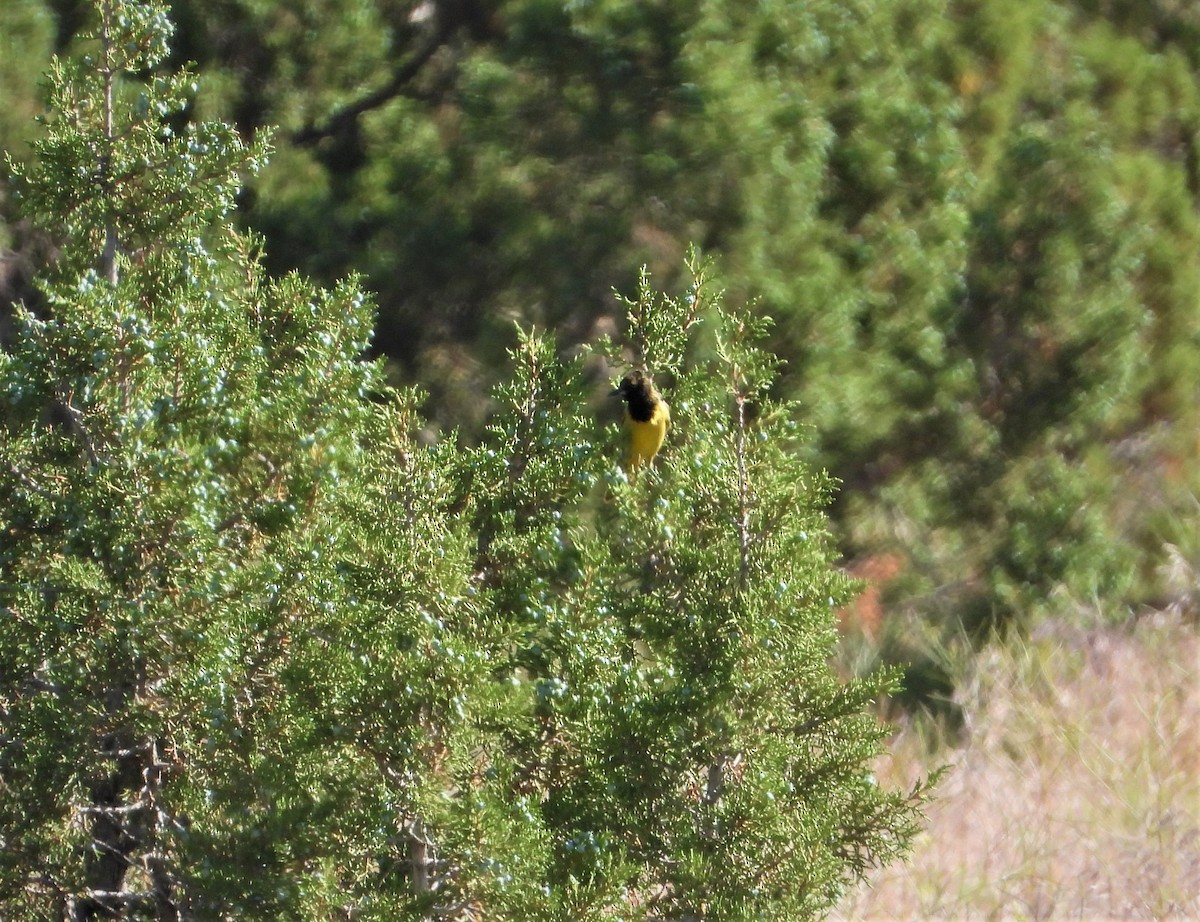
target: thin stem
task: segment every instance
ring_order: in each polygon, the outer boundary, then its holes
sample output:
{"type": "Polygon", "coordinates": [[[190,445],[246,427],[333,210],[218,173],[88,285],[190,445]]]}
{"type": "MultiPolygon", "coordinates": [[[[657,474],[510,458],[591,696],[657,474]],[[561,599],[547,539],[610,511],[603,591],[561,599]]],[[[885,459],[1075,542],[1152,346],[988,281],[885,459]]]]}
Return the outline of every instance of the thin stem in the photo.
{"type": "Polygon", "coordinates": [[[99,166],[106,209],[104,250],[101,259],[101,274],[115,287],[118,280],[116,255],[117,247],[117,234],[112,208],[112,151],[115,139],[114,122],[114,99],[115,69],[113,65],[112,44],[110,29],[112,14],[111,0],[105,0],[101,8],[100,36],[102,45],[104,90],[103,114],[104,124],[103,150],[101,154],[99,166]]]}
{"type": "Polygon", "coordinates": [[[750,512],[751,502],[747,461],[746,420],[746,397],[737,386],[736,373],[735,369],[736,443],[736,454],[738,485],[739,518],[737,523],[739,542],[739,589],[745,590],[749,576],[751,539],[750,512]]]}

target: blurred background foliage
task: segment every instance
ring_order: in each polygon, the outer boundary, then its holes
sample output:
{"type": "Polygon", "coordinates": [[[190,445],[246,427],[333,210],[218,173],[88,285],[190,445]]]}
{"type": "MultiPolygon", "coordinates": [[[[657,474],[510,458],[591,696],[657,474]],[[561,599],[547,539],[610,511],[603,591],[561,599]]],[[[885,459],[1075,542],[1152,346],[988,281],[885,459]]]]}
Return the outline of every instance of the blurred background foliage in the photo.
{"type": "MultiPolygon", "coordinates": [[[[858,612],[878,656],[912,663],[911,687],[937,691],[937,663],[920,664],[939,643],[1036,621],[1062,605],[1097,599],[1114,615],[1188,591],[1162,576],[1167,553],[1200,559],[1195,526],[1200,219],[1200,6],[1168,0],[404,0],[176,0],[175,65],[195,61],[204,88],[192,116],[227,119],[248,137],[274,126],[273,162],[244,192],[242,219],[263,237],[271,270],[299,269],[323,284],[359,272],[380,306],[374,347],[389,358],[395,380],[427,388],[430,418],[471,438],[491,410],[484,396],[502,372],[515,318],[554,329],[563,344],[590,342],[614,328],[623,309],[611,290],[633,291],[644,263],[660,285],[682,284],[685,249],[693,242],[715,257],[732,300],[750,299],[775,320],[772,347],[786,362],[776,395],[801,401],[814,460],[843,482],[832,514],[851,571],[877,579],[876,597],[858,612]]],[[[89,12],[78,0],[6,0],[0,8],[0,146],[21,163],[42,104],[38,79],[51,55],[68,53],[89,12]]],[[[37,302],[27,280],[56,242],[31,238],[0,185],[0,295],[37,302]]]]}

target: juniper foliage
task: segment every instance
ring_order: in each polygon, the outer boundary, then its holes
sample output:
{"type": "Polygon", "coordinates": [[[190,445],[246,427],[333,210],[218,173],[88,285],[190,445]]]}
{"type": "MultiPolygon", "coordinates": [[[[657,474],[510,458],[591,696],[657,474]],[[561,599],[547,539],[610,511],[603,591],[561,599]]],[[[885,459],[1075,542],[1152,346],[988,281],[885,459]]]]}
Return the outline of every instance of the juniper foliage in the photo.
{"type": "Polygon", "coordinates": [[[697,260],[690,293],[673,300],[644,287],[628,301],[631,343],[667,384],[677,424],[656,470],[622,473],[616,425],[598,425],[582,360],[561,360],[548,337],[523,332],[486,439],[477,448],[423,438],[419,393],[391,391],[366,352],[373,320],[369,299],[353,279],[326,291],[297,276],[267,277],[257,243],[229,220],[242,180],[267,154],[222,123],[177,128],[195,90],[190,74],[163,70],[172,27],[162,4],[100,0],[86,52],[50,72],[51,110],[33,167],[10,165],[26,214],[56,238],[62,255],[40,275],[45,309],[21,312],[0,364],[0,906],[7,918],[796,919],[817,917],[872,863],[896,859],[912,836],[923,791],[883,792],[868,770],[882,736],[869,707],[892,677],[842,684],[830,670],[833,608],[848,596],[825,531],[829,480],[798,461],[795,408],[770,400],[774,361],[758,346],[765,324],[721,305],[697,260]]]}

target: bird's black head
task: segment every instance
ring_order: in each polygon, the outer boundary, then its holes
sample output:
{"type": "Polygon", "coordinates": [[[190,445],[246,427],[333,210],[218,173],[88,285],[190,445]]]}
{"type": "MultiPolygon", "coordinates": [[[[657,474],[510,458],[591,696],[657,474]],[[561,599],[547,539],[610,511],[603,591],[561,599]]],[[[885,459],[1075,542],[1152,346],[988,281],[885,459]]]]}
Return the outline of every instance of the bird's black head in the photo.
{"type": "Polygon", "coordinates": [[[627,403],[631,418],[640,421],[650,421],[657,398],[652,379],[647,373],[635,370],[625,375],[616,389],[610,392],[610,396],[618,396],[627,403]]]}

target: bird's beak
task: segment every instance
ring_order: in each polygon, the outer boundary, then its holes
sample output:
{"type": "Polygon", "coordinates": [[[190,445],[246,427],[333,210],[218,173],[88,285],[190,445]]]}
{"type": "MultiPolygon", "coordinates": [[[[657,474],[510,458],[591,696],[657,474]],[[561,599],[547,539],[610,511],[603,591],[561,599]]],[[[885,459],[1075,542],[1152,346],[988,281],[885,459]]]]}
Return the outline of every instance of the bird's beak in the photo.
{"type": "Polygon", "coordinates": [[[622,392],[620,386],[608,392],[610,397],[619,396],[622,392]]]}

